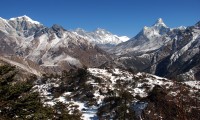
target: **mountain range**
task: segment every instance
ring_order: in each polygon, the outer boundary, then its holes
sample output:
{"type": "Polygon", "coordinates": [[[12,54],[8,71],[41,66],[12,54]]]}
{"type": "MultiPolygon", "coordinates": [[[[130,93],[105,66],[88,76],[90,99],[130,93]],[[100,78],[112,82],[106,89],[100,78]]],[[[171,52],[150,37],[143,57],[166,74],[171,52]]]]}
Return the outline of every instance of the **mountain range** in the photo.
{"type": "Polygon", "coordinates": [[[125,36],[120,36],[114,35],[104,29],[99,28],[92,32],[88,32],[80,28],[70,31],[65,29],[61,26],[56,24],[49,28],[44,26],[39,22],[33,20],[27,16],[22,16],[20,17],[12,18],[8,20],[0,18],[0,30],[1,44],[0,53],[7,59],[19,57],[17,58],[24,60],[29,60],[41,69],[48,71],[57,71],[61,72],[62,70],[86,66],[90,67],[107,66],[122,67],[125,69],[130,69],[137,71],[145,72],[164,77],[173,78],[184,80],[190,79],[195,80],[200,80],[199,71],[199,39],[200,31],[199,26],[199,22],[192,26],[187,27],[169,28],[160,17],[151,27],[145,26],[136,36],[130,39],[125,36]]]}
{"type": "Polygon", "coordinates": [[[27,16],[21,16],[23,17],[12,18],[8,20],[1,18],[0,21],[0,28],[1,26],[0,33],[1,39],[0,44],[1,42],[0,52],[9,59],[9,56],[16,56],[21,58],[28,59],[32,61],[38,65],[45,68],[49,68],[57,71],[61,71],[65,69],[68,69],[76,67],[91,66],[98,66],[100,65],[109,59],[109,55],[102,50],[96,45],[90,42],[86,39],[77,35],[70,31],[65,30],[64,28],[58,25],[54,25],[49,28],[44,26],[38,22],[33,20],[27,16]]]}
{"type": "Polygon", "coordinates": [[[77,120],[81,119],[88,120],[108,119],[147,120],[155,119],[172,120],[170,119],[184,120],[191,119],[196,120],[200,119],[200,62],[200,22],[188,27],[169,28],[160,17],[151,27],[145,26],[135,37],[129,38],[125,36],[117,36],[108,31],[99,28],[93,32],[88,32],[80,28],[73,30],[67,30],[59,25],[55,24],[51,27],[47,27],[27,16],[22,16],[9,19],[0,18],[0,119],[73,119],[77,120]]]}

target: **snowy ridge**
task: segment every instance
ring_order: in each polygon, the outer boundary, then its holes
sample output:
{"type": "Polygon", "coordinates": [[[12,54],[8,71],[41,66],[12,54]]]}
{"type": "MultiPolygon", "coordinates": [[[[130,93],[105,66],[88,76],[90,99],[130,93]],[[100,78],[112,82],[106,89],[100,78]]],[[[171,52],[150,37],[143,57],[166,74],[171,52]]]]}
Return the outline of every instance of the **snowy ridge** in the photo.
{"type": "Polygon", "coordinates": [[[176,28],[171,28],[171,30],[179,29],[180,30],[184,30],[188,27],[182,26],[180,26],[176,28]]]}
{"type": "Polygon", "coordinates": [[[87,39],[96,44],[107,44],[116,45],[122,42],[124,42],[130,39],[126,36],[121,36],[113,35],[113,34],[109,32],[104,29],[99,28],[94,31],[90,32],[88,32],[80,28],[79,28],[74,31],[72,32],[75,33],[77,35],[78,35],[86,39],[87,39]]]}
{"type": "Polygon", "coordinates": [[[17,20],[22,20],[20,21],[25,20],[31,23],[36,24],[40,24],[40,22],[32,20],[31,18],[25,15],[23,16],[12,18],[8,19],[12,21],[17,20]]]}

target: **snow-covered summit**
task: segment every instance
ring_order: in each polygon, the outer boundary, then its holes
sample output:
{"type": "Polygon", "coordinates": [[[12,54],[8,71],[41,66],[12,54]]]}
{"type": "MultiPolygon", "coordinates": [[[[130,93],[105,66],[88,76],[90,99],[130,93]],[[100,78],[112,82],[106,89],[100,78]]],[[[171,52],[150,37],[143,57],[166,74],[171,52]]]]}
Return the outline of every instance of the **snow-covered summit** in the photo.
{"type": "Polygon", "coordinates": [[[11,21],[16,21],[14,20],[21,21],[27,21],[34,24],[40,24],[40,22],[33,20],[29,17],[25,15],[21,16],[8,19],[11,21]]]}
{"type": "Polygon", "coordinates": [[[163,21],[162,18],[159,18],[153,25],[149,27],[145,26],[142,30],[142,33],[138,33],[141,35],[141,34],[146,36],[148,38],[152,38],[153,36],[156,37],[154,36],[159,36],[164,34],[168,32],[170,30],[163,21]]]}
{"type": "Polygon", "coordinates": [[[155,23],[153,26],[154,26],[161,27],[159,26],[167,27],[162,18],[159,18],[155,23]]]}

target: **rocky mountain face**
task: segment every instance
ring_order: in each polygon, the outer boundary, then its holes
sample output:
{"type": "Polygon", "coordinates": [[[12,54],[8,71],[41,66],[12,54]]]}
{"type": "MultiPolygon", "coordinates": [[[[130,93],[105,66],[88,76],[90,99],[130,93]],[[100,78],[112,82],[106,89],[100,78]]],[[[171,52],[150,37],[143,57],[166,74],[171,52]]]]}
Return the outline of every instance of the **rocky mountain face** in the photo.
{"type": "Polygon", "coordinates": [[[158,19],[154,25],[150,27],[144,27],[140,33],[133,38],[126,42],[122,43],[118,45],[109,52],[114,53],[119,56],[115,61],[122,62],[125,67],[129,67],[137,71],[143,71],[147,72],[161,76],[172,78],[178,78],[182,80],[200,80],[198,74],[200,70],[199,67],[199,58],[200,34],[199,23],[193,26],[189,27],[181,27],[172,29],[167,27],[164,23],[162,19],[158,19]]]}
{"type": "Polygon", "coordinates": [[[117,45],[118,44],[126,41],[130,39],[126,36],[120,36],[114,35],[108,31],[107,31],[104,29],[98,28],[94,31],[90,32],[88,32],[80,28],[77,29],[72,32],[84,38],[89,40],[91,42],[97,45],[101,48],[105,49],[109,49],[117,45]]]}
{"type": "Polygon", "coordinates": [[[5,56],[9,56],[13,55],[22,57],[30,60],[36,63],[45,68],[50,68],[56,71],[61,71],[65,69],[70,69],[70,68],[87,66],[88,67],[94,66],[98,66],[110,59],[109,55],[102,50],[94,44],[83,38],[71,32],[66,30],[58,25],[53,25],[52,27],[48,28],[26,16],[14,18],[7,20],[0,18],[0,53],[5,56]]]}

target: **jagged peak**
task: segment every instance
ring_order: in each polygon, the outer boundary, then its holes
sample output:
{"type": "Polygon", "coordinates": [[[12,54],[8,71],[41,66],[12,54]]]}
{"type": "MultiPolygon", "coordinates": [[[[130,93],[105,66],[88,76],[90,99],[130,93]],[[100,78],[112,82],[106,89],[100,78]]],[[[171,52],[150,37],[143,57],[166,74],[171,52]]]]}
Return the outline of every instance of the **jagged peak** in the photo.
{"type": "Polygon", "coordinates": [[[34,24],[40,24],[40,22],[33,20],[29,17],[26,15],[21,16],[8,19],[12,21],[17,20],[22,20],[23,21],[24,20],[30,22],[34,24]]]}
{"type": "Polygon", "coordinates": [[[159,18],[155,23],[153,26],[160,26],[167,27],[162,18],[159,18]]]}

